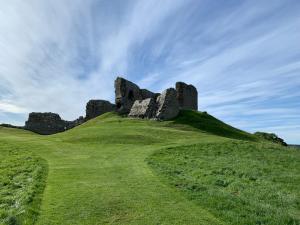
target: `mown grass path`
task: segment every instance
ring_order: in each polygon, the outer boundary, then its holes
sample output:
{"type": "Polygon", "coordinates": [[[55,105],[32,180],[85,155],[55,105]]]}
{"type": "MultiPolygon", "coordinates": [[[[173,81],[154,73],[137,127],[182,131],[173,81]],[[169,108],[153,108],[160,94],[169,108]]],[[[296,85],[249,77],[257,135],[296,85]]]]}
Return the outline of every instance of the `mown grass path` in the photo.
{"type": "Polygon", "coordinates": [[[49,172],[38,224],[43,225],[63,224],[67,225],[82,224],[192,224],[224,224],[206,210],[189,201],[173,188],[165,184],[154,174],[145,161],[148,156],[156,150],[170,146],[195,143],[201,141],[216,141],[215,138],[199,132],[187,131],[165,127],[163,123],[149,122],[125,119],[121,120],[117,117],[109,117],[91,121],[83,126],[62,134],[43,139],[44,150],[40,149],[39,154],[48,161],[49,172]]]}
{"type": "MultiPolygon", "coordinates": [[[[182,112],[176,121],[160,122],[122,118],[112,113],[103,115],[69,131],[51,136],[41,136],[28,132],[12,129],[0,129],[0,139],[17,146],[20,150],[34,153],[47,161],[48,171],[46,186],[42,198],[41,206],[35,208],[40,210],[37,225],[101,225],[105,224],[170,225],[213,225],[226,224],[221,218],[199,201],[192,201],[173,186],[168,184],[164,177],[153,172],[147,161],[152,154],[161,150],[171,149],[175,147],[190,146],[194,144],[208,144],[227,143],[232,140],[224,137],[256,141],[255,137],[249,134],[231,127],[205,113],[188,112],[182,112]]],[[[176,171],[175,167],[182,166],[174,163],[174,169],[171,162],[169,170],[176,171]]]]}

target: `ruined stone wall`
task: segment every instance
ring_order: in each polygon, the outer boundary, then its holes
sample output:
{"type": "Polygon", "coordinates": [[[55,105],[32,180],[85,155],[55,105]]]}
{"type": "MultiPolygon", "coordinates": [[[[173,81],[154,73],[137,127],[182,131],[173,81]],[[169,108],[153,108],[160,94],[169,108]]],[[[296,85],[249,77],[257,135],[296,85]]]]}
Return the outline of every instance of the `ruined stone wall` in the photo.
{"type": "Polygon", "coordinates": [[[179,105],[181,109],[187,109],[198,110],[198,93],[196,88],[192,85],[188,85],[185,83],[181,82],[177,82],[176,84],[177,98],[179,105]]]}
{"type": "Polygon", "coordinates": [[[192,85],[188,85],[182,82],[176,82],[176,91],[173,87],[166,90],[161,94],[154,93],[146,89],[141,89],[135,84],[122,78],[118,77],[115,82],[115,88],[116,98],[115,96],[117,111],[120,113],[127,114],[131,117],[145,118],[149,118],[161,120],[166,120],[171,119],[177,116],[180,109],[187,109],[198,110],[198,96],[197,89],[192,85]]]}
{"type": "Polygon", "coordinates": [[[146,89],[140,89],[140,94],[141,92],[142,99],[152,98],[156,98],[159,94],[158,93],[154,93],[146,89]]]}
{"type": "Polygon", "coordinates": [[[54,113],[40,113],[34,112],[29,114],[29,118],[25,123],[24,129],[32,131],[39,134],[48,135],[57,133],[62,132],[75,127],[87,121],[88,120],[98,116],[104,113],[114,111],[116,107],[108,101],[102,100],[90,100],[86,106],[86,117],[81,116],[73,121],[67,121],[62,119],[58,114],[54,113]]]}
{"type": "Polygon", "coordinates": [[[115,80],[115,99],[116,109],[119,113],[124,114],[129,113],[132,106],[136,100],[142,100],[142,98],[139,87],[135,84],[123,78],[119,77],[115,80]]]}
{"type": "Polygon", "coordinates": [[[61,118],[58,114],[49,112],[45,113],[41,113],[33,112],[29,114],[29,118],[28,119],[25,123],[24,129],[40,134],[44,135],[48,135],[57,133],[65,131],[75,127],[85,122],[86,121],[84,117],[80,116],[80,117],[72,121],[68,121],[61,119],[61,118]]]}
{"type": "Polygon", "coordinates": [[[115,80],[115,99],[116,109],[119,113],[124,114],[128,114],[130,111],[133,105],[136,100],[143,100],[149,98],[153,98],[157,96],[158,94],[152,92],[146,89],[140,89],[139,86],[123,78],[119,77],[115,80]]]}
{"type": "Polygon", "coordinates": [[[115,110],[115,105],[110,103],[109,101],[103,100],[91,100],[87,103],[86,108],[86,120],[88,120],[94,118],[103,114],[107,112],[111,112],[115,110]]]}
{"type": "Polygon", "coordinates": [[[61,118],[58,114],[52,113],[37,113],[33,112],[29,114],[29,117],[25,124],[25,129],[41,134],[47,135],[48,134],[52,134],[60,132],[62,132],[68,129],[68,122],[61,119],[61,118]]]}
{"type": "Polygon", "coordinates": [[[177,98],[177,93],[175,89],[173,88],[169,88],[164,91],[157,97],[155,96],[151,98],[148,98],[144,100],[136,100],[128,116],[131,117],[144,118],[160,120],[168,120],[174,118],[178,115],[179,111],[179,104],[177,98]]]}
{"type": "Polygon", "coordinates": [[[80,117],[72,121],[64,121],[66,122],[66,126],[67,130],[70,129],[71,129],[82,124],[82,123],[86,122],[86,119],[82,116],[80,116],[80,117]]]}
{"type": "MultiPolygon", "coordinates": [[[[167,89],[160,94],[152,92],[146,89],[140,89],[139,86],[123,78],[119,77],[115,81],[115,101],[116,105],[112,104],[108,101],[104,100],[90,100],[86,106],[86,117],[80,117],[73,121],[64,121],[58,114],[52,113],[38,113],[34,112],[29,114],[29,118],[26,122],[24,127],[15,127],[17,128],[22,128],[41,134],[52,134],[65,131],[81,124],[88,120],[96,117],[107,112],[116,111],[122,114],[128,114],[128,116],[133,117],[153,119],[162,120],[166,120],[174,118],[178,115],[180,109],[190,109],[197,110],[198,106],[198,96],[197,89],[192,85],[188,85],[182,82],[176,82],[176,90],[172,88],[167,89]]],[[[4,125],[1,126],[14,127],[11,125],[4,125]]]]}
{"type": "Polygon", "coordinates": [[[157,106],[156,102],[154,98],[146,98],[148,99],[140,100],[136,100],[132,107],[128,116],[131,117],[145,118],[149,119],[154,118],[156,114],[157,106]]]}
{"type": "Polygon", "coordinates": [[[157,109],[156,116],[155,118],[159,120],[167,120],[175,118],[179,113],[179,104],[177,98],[177,91],[173,88],[169,88],[162,92],[162,93],[157,99],[157,109]]]}

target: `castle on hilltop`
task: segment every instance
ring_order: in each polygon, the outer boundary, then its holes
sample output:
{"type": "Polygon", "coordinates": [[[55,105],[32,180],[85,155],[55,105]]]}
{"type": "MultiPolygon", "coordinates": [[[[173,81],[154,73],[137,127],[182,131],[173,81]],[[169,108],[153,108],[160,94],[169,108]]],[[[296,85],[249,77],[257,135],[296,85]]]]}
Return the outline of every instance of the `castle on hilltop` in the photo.
{"type": "Polygon", "coordinates": [[[91,119],[101,115],[107,112],[117,112],[120,114],[127,115],[131,117],[147,119],[163,120],[167,120],[175,118],[181,109],[185,109],[198,110],[198,96],[197,89],[192,85],[188,85],[182,82],[177,82],[175,88],[169,88],[160,93],[154,93],[146,89],[140,89],[139,86],[121,77],[117,77],[115,81],[115,105],[105,100],[90,100],[86,106],[86,117],[82,116],[73,121],[64,121],[58,114],[52,113],[38,113],[34,112],[29,114],[29,117],[23,128],[40,134],[52,134],[65,131],[81,124],[91,119]]]}

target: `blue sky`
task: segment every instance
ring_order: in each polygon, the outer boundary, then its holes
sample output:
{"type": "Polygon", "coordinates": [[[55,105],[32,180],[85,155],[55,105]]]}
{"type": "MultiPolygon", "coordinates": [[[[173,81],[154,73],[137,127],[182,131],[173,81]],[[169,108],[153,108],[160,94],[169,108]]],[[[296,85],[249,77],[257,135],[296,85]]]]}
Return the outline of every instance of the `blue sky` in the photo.
{"type": "Polygon", "coordinates": [[[90,99],[107,99],[113,101],[114,97],[113,80],[119,75],[135,82],[142,87],[159,92],[166,88],[174,85],[177,80],[194,84],[199,90],[199,111],[205,111],[234,126],[251,132],[258,131],[274,132],[290,143],[300,143],[300,0],[150,0],[28,0],[10,0],[1,2],[0,13],[0,123],[24,124],[28,113],[32,111],[57,112],[65,119],[73,119],[85,114],[85,104],[90,99]]]}

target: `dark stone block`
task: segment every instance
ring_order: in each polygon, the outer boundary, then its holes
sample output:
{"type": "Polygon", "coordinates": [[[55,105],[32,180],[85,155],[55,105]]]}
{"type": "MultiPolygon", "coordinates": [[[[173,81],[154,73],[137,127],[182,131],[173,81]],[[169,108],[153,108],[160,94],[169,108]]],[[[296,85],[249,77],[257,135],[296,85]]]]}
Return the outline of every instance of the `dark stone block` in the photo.
{"type": "Polygon", "coordinates": [[[143,99],[141,94],[140,89],[137,85],[123,78],[119,77],[115,80],[115,99],[116,109],[119,113],[124,114],[128,114],[130,111],[132,106],[136,100],[141,100],[143,99]]]}
{"type": "Polygon", "coordinates": [[[140,89],[140,94],[141,92],[142,99],[155,98],[155,96],[157,96],[160,94],[154,93],[146,89],[140,89]]]}
{"type": "Polygon", "coordinates": [[[109,101],[101,100],[91,100],[87,103],[86,108],[86,120],[88,120],[94,118],[103,114],[107,112],[111,112],[115,110],[115,105],[110,103],[109,101]]]}
{"type": "Polygon", "coordinates": [[[169,88],[162,92],[163,93],[159,96],[158,97],[156,101],[157,105],[157,108],[156,119],[161,120],[167,120],[175,118],[179,113],[179,104],[177,98],[177,93],[175,89],[173,88],[169,88]]]}
{"type": "Polygon", "coordinates": [[[188,85],[182,82],[177,82],[176,84],[177,98],[178,102],[181,109],[187,109],[198,110],[198,93],[196,88],[192,85],[188,85]]]}
{"type": "Polygon", "coordinates": [[[69,123],[66,121],[62,120],[60,116],[58,114],[52,113],[39,113],[33,112],[29,114],[29,117],[25,124],[25,129],[41,134],[46,134],[44,135],[57,133],[62,132],[68,129],[69,123]]]}

